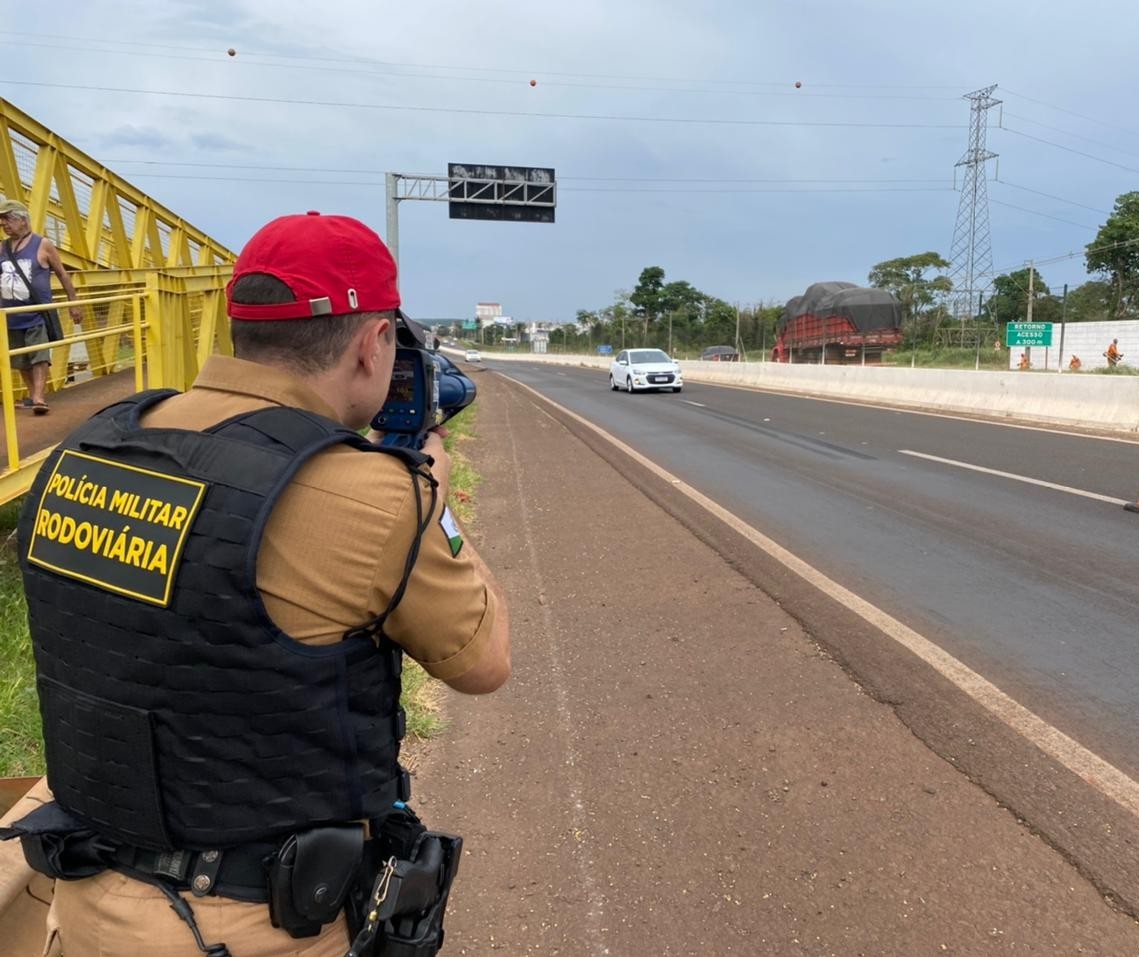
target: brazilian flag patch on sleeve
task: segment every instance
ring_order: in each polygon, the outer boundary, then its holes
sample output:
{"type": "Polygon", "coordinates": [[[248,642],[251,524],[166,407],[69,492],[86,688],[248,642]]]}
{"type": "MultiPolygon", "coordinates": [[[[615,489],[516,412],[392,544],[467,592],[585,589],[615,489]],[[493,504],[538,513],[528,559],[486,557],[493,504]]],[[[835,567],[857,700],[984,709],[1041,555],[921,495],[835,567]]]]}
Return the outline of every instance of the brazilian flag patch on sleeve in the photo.
{"type": "Polygon", "coordinates": [[[455,519],[448,506],[445,506],[441,515],[439,522],[447,538],[450,549],[453,557],[457,557],[462,549],[463,543],[463,539],[455,519]]]}

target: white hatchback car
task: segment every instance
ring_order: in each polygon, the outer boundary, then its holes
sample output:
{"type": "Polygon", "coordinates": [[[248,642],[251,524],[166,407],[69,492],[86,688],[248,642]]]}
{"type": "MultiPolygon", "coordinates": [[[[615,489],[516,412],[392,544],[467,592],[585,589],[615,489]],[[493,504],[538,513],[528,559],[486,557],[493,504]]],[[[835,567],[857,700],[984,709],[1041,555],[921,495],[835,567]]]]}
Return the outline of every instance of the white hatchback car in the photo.
{"type": "Polygon", "coordinates": [[[465,353],[465,360],[469,362],[481,362],[481,356],[478,350],[468,349],[465,353]]]}
{"type": "Polygon", "coordinates": [[[611,362],[609,378],[610,388],[615,391],[623,387],[630,394],[639,390],[669,389],[676,394],[682,391],[683,381],[680,365],[669,357],[663,350],[646,348],[622,350],[611,362]]]}

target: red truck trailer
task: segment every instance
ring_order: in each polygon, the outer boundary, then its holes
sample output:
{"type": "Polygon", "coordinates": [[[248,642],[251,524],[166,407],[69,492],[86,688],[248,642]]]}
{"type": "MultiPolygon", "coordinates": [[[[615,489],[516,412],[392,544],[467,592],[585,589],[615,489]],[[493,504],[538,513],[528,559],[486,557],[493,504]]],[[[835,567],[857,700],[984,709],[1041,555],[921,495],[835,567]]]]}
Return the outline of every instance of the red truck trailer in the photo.
{"type": "Polygon", "coordinates": [[[776,343],[772,353],[772,361],[806,363],[879,363],[884,353],[898,346],[902,339],[902,311],[900,302],[887,290],[860,287],[847,282],[821,282],[810,285],[802,296],[795,297],[787,303],[779,323],[776,343]]]}

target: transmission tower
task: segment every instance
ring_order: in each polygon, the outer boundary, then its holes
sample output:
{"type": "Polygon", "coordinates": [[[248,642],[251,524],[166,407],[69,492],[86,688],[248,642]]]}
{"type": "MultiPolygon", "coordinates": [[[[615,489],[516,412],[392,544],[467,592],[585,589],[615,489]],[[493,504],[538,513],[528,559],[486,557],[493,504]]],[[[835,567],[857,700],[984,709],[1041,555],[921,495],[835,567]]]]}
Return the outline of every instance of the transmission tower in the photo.
{"type": "Polygon", "coordinates": [[[979,297],[991,282],[993,268],[987,190],[986,163],[998,155],[986,149],[987,111],[1002,103],[991,95],[996,88],[995,84],[963,96],[972,103],[968,149],[955,167],[964,167],[964,177],[952,243],[950,279],[953,283],[954,313],[958,319],[972,319],[979,310],[979,297]]]}

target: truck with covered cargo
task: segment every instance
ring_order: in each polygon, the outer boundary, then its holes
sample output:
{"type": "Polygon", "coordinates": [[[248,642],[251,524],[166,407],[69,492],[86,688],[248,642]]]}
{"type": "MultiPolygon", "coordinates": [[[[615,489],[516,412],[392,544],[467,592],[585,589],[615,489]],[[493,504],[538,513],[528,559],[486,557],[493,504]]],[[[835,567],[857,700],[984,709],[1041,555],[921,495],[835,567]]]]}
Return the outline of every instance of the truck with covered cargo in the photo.
{"type": "Polygon", "coordinates": [[[886,352],[897,347],[902,341],[902,307],[898,299],[885,289],[860,287],[848,282],[819,282],[808,287],[804,294],[788,301],[779,322],[776,342],[771,357],[773,361],[804,363],[878,363],[886,352]]]}

